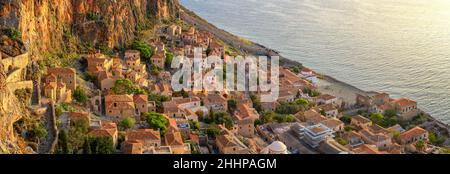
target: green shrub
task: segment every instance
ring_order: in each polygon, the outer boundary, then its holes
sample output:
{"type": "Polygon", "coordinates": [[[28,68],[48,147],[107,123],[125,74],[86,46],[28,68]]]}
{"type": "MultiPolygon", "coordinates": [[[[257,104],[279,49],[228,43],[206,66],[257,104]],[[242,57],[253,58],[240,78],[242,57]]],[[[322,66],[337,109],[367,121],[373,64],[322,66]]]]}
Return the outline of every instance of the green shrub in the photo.
{"type": "Polygon", "coordinates": [[[15,28],[9,28],[5,30],[4,29],[5,34],[11,39],[16,40],[21,39],[22,35],[20,31],[19,31],[15,28]]]}
{"type": "Polygon", "coordinates": [[[85,89],[80,88],[82,87],[77,86],[77,87],[74,91],[73,96],[75,100],[76,101],[81,104],[85,104],[86,103],[88,98],[84,90],[85,89]]]}
{"type": "Polygon", "coordinates": [[[86,19],[90,21],[98,20],[99,19],[98,14],[93,12],[90,12],[86,14],[86,19]]]}
{"type": "Polygon", "coordinates": [[[128,129],[133,128],[136,122],[136,121],[135,119],[131,117],[126,117],[128,118],[123,119],[121,123],[122,126],[126,129],[128,129]]]}
{"type": "Polygon", "coordinates": [[[168,120],[162,114],[153,112],[148,112],[150,113],[144,113],[144,118],[145,116],[146,120],[150,127],[151,128],[155,130],[160,130],[162,134],[164,134],[167,128],[168,124],[168,120]]]}
{"type": "Polygon", "coordinates": [[[144,42],[139,40],[136,40],[132,43],[131,48],[140,51],[141,58],[143,58],[148,61],[153,55],[153,50],[149,45],[144,42]]]}

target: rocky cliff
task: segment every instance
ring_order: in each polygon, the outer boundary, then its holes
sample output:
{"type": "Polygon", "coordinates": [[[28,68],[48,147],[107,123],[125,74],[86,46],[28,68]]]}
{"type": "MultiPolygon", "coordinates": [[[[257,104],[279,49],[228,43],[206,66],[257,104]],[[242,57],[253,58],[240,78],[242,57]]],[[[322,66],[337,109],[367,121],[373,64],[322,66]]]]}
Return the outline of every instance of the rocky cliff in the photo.
{"type": "Polygon", "coordinates": [[[20,103],[13,93],[10,92],[6,85],[4,69],[2,64],[0,64],[0,153],[27,153],[27,151],[21,143],[21,139],[16,136],[13,127],[13,123],[19,120],[20,118],[28,113],[24,106],[17,104],[20,103]]]}
{"type": "Polygon", "coordinates": [[[0,26],[3,28],[17,28],[21,33],[22,39],[28,50],[35,59],[40,57],[44,52],[55,52],[71,48],[67,43],[72,41],[73,38],[78,41],[84,42],[95,45],[99,43],[108,47],[112,47],[127,43],[133,40],[135,32],[145,24],[152,20],[164,20],[175,16],[178,4],[178,0],[4,0],[0,2],[0,26]]]}
{"type": "MultiPolygon", "coordinates": [[[[64,51],[73,51],[78,46],[82,44],[94,45],[98,44],[109,47],[121,46],[131,42],[134,38],[137,31],[156,21],[160,21],[167,20],[176,16],[178,8],[178,0],[0,0],[0,35],[2,39],[0,46],[0,59],[7,57],[13,57],[20,52],[27,51],[33,60],[41,59],[47,53],[54,53],[64,51]],[[6,38],[7,31],[14,31],[14,38],[6,38]],[[23,43],[25,48],[15,46],[14,43],[23,43]],[[14,40],[18,42],[10,41],[14,40]]],[[[0,153],[27,153],[21,140],[15,133],[13,129],[13,124],[22,117],[28,114],[24,106],[17,106],[18,100],[12,92],[5,85],[6,71],[0,62],[0,153]]]]}

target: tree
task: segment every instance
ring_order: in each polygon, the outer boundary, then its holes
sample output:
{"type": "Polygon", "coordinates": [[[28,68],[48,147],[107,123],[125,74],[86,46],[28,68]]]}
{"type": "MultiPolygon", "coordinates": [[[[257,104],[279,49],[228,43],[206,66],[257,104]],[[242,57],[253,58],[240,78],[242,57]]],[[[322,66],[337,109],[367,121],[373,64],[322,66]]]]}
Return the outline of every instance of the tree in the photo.
{"type": "Polygon", "coordinates": [[[291,114],[290,114],[288,115],[287,115],[285,119],[287,123],[288,122],[291,123],[296,121],[295,116],[291,114]]]}
{"type": "Polygon", "coordinates": [[[153,50],[149,45],[144,42],[139,40],[136,40],[132,43],[131,48],[140,51],[140,53],[141,57],[145,59],[145,60],[149,60],[153,55],[153,50]]]}
{"type": "Polygon", "coordinates": [[[392,109],[387,109],[389,110],[385,110],[384,115],[387,117],[393,117],[397,115],[397,112],[396,111],[392,109]]]}
{"type": "Polygon", "coordinates": [[[200,123],[198,121],[194,121],[190,120],[189,123],[191,130],[192,130],[196,131],[200,129],[200,123]]]}
{"type": "Polygon", "coordinates": [[[128,129],[133,128],[136,122],[136,121],[135,119],[131,117],[126,117],[128,118],[123,119],[121,123],[122,126],[126,129],[128,129]]]}
{"type": "Polygon", "coordinates": [[[84,142],[83,149],[83,154],[92,154],[92,149],[90,143],[88,139],[87,138],[84,142]]]}
{"type": "Polygon", "coordinates": [[[79,86],[77,86],[77,87],[74,91],[73,96],[74,98],[78,103],[85,104],[87,100],[87,96],[84,90],[79,86]]]}
{"type": "Polygon", "coordinates": [[[378,113],[372,113],[370,116],[370,120],[371,120],[376,123],[379,124],[383,121],[384,116],[382,114],[378,113]]]}
{"type": "Polygon", "coordinates": [[[171,68],[171,64],[173,60],[174,56],[173,53],[169,52],[167,52],[166,55],[165,63],[165,67],[166,69],[170,69],[171,68]]]}
{"type": "Polygon", "coordinates": [[[89,144],[91,151],[92,154],[110,154],[114,153],[115,149],[113,142],[113,141],[110,137],[104,136],[106,137],[101,136],[103,137],[88,137],[87,140],[89,144]]]}
{"type": "Polygon", "coordinates": [[[99,19],[97,13],[91,12],[90,12],[86,14],[86,19],[90,21],[98,20],[99,19]]]}
{"type": "Polygon", "coordinates": [[[89,82],[95,83],[97,82],[97,78],[93,73],[89,72],[85,72],[84,75],[84,79],[89,82]]]}
{"type": "Polygon", "coordinates": [[[344,146],[348,144],[348,141],[340,137],[335,139],[337,140],[336,141],[340,144],[344,146]]]}
{"type": "Polygon", "coordinates": [[[206,131],[207,135],[214,138],[218,135],[220,134],[220,129],[216,126],[218,125],[210,125],[206,131]]]}
{"type": "Polygon", "coordinates": [[[265,111],[267,112],[263,112],[262,115],[261,120],[263,124],[272,122],[276,114],[274,112],[270,111],[265,111]]]}
{"type": "Polygon", "coordinates": [[[253,104],[253,109],[254,107],[257,112],[262,112],[263,110],[260,100],[254,95],[252,94],[250,97],[253,104]]]}
{"type": "Polygon", "coordinates": [[[161,113],[163,112],[163,108],[162,103],[168,101],[172,100],[171,99],[170,97],[158,94],[150,93],[148,96],[148,100],[150,101],[154,101],[156,106],[156,111],[161,113]]]}
{"type": "Polygon", "coordinates": [[[215,118],[214,123],[219,124],[224,124],[227,129],[232,129],[233,125],[234,127],[234,122],[232,118],[228,113],[224,112],[219,112],[214,114],[215,115],[214,118],[215,118]]]}
{"type": "Polygon", "coordinates": [[[351,116],[348,115],[345,115],[339,119],[346,124],[350,124],[351,120],[351,116]]]}
{"type": "Polygon", "coordinates": [[[295,117],[292,115],[291,114],[287,115],[280,114],[278,115],[277,115],[274,117],[276,121],[277,120],[278,123],[295,122],[295,117]]]}
{"type": "Polygon", "coordinates": [[[425,147],[426,144],[425,143],[423,140],[418,140],[415,144],[416,148],[420,151],[422,151],[425,147]]]}
{"type": "Polygon", "coordinates": [[[163,116],[165,115],[158,113],[154,112],[150,112],[148,113],[144,113],[144,117],[145,117],[148,124],[149,124],[150,128],[157,130],[160,130],[162,134],[166,131],[168,124],[168,120],[163,116]]]}
{"type": "Polygon", "coordinates": [[[182,90],[177,92],[173,92],[172,96],[175,97],[179,97],[188,98],[189,96],[189,95],[183,88],[182,90]]]}
{"type": "Polygon", "coordinates": [[[33,130],[31,131],[32,135],[33,135],[37,138],[41,139],[43,138],[47,138],[48,134],[48,133],[44,125],[40,123],[36,123],[33,130]]]}
{"type": "Polygon", "coordinates": [[[296,104],[300,105],[305,106],[305,107],[309,105],[309,101],[305,99],[301,98],[301,99],[296,100],[296,104]]]}
{"type": "Polygon", "coordinates": [[[22,36],[20,31],[19,31],[15,28],[9,28],[3,31],[5,32],[5,33],[10,39],[15,40],[21,39],[22,36]]]}
{"type": "Polygon", "coordinates": [[[445,138],[443,137],[438,137],[434,132],[430,132],[428,138],[430,142],[434,145],[438,146],[443,144],[445,142],[445,138]]]}
{"type": "Polygon", "coordinates": [[[279,106],[278,105],[275,111],[276,113],[283,114],[295,114],[301,110],[301,107],[298,105],[294,103],[281,102],[279,106]]]}
{"type": "Polygon", "coordinates": [[[63,130],[62,130],[59,135],[58,138],[58,152],[62,154],[69,154],[69,149],[68,138],[67,131],[63,130]]]}
{"type": "Polygon", "coordinates": [[[297,66],[296,66],[292,68],[293,72],[295,73],[299,73],[300,72],[300,68],[297,66]]]}
{"type": "Polygon", "coordinates": [[[114,85],[113,88],[114,93],[119,95],[128,94],[146,94],[146,92],[137,86],[133,84],[134,83],[130,80],[125,78],[117,79],[114,85]]]}
{"type": "Polygon", "coordinates": [[[151,65],[151,74],[155,76],[158,76],[160,73],[160,71],[158,67],[154,65],[151,65]]]}
{"type": "Polygon", "coordinates": [[[231,99],[227,101],[227,104],[228,108],[227,108],[229,113],[233,113],[237,108],[237,104],[236,100],[231,99]]]}

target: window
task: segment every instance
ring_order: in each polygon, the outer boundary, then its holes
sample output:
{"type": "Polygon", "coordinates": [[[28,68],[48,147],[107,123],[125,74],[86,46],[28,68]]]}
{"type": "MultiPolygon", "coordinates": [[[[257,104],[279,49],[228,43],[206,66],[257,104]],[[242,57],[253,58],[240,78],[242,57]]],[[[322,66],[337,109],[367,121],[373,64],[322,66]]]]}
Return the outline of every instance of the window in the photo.
{"type": "Polygon", "coordinates": [[[117,107],[117,103],[114,103],[114,107],[117,107]]]}

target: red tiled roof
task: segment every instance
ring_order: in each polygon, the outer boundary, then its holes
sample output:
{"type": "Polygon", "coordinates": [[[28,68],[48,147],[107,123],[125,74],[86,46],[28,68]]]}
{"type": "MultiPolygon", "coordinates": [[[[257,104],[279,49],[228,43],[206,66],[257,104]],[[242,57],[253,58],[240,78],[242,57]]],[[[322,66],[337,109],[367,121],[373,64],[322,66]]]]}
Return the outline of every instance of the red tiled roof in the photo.
{"type": "Polygon", "coordinates": [[[401,135],[400,133],[399,139],[402,140],[408,140],[413,138],[414,137],[420,136],[426,133],[427,133],[427,131],[420,127],[417,126],[407,131],[402,133],[401,135]]]}
{"type": "Polygon", "coordinates": [[[417,105],[417,102],[414,101],[410,99],[406,98],[401,98],[393,101],[397,104],[401,107],[413,105],[417,105]]]}
{"type": "Polygon", "coordinates": [[[170,131],[172,132],[167,132],[165,135],[165,137],[166,145],[171,146],[179,146],[184,145],[184,143],[180,132],[178,131],[170,131]]]}
{"type": "Polygon", "coordinates": [[[156,141],[160,140],[160,133],[161,132],[150,129],[138,129],[140,130],[136,130],[128,131],[126,134],[126,138],[124,139],[129,140],[141,141],[148,140],[156,140],[156,141]]]}
{"type": "Polygon", "coordinates": [[[48,74],[75,74],[76,72],[74,68],[49,68],[48,70],[48,74]]]}
{"type": "Polygon", "coordinates": [[[89,121],[89,113],[85,112],[69,112],[69,118],[72,122],[73,121],[84,119],[88,119],[89,121]]]}
{"type": "Polygon", "coordinates": [[[133,97],[133,101],[137,104],[146,104],[148,101],[148,96],[146,95],[134,95],[133,97]]]}

